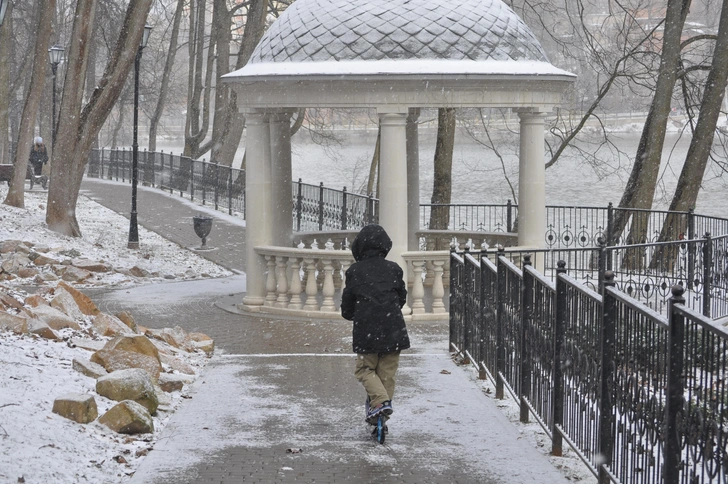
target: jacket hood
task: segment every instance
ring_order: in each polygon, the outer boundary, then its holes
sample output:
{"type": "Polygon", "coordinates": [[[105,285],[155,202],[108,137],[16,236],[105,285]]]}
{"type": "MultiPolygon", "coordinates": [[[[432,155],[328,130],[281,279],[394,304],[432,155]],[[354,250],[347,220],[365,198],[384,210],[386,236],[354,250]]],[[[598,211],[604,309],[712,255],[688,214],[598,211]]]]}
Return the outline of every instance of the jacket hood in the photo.
{"type": "Polygon", "coordinates": [[[376,224],[372,224],[364,227],[359,233],[352,244],[352,253],[356,261],[359,261],[369,257],[380,257],[384,258],[392,248],[392,241],[382,226],[376,224]]]}

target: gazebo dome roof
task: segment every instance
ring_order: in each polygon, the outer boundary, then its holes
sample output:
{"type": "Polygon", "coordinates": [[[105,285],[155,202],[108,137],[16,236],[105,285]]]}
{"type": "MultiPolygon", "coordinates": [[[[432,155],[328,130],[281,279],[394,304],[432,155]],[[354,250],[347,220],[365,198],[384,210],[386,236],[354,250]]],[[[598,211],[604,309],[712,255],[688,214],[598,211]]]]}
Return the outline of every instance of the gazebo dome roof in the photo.
{"type": "Polygon", "coordinates": [[[264,35],[251,57],[249,64],[300,62],[409,60],[496,61],[525,61],[548,62],[542,47],[531,31],[519,17],[500,0],[368,0],[364,1],[340,0],[298,0],[289,7],[264,35]]]}

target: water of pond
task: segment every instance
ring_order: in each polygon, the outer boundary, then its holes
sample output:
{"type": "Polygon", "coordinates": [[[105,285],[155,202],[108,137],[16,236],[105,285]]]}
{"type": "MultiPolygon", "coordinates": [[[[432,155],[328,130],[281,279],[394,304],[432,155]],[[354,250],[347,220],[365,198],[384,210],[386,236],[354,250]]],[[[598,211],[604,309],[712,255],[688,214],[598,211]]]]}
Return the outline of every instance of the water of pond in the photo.
{"type": "MultiPolygon", "coordinates": [[[[605,205],[610,202],[617,204],[622,194],[631,166],[628,155],[633,155],[639,140],[639,130],[612,134],[611,138],[616,148],[583,144],[582,148],[588,152],[597,154],[598,163],[587,162],[586,156],[575,151],[566,152],[558,162],[546,171],[546,201],[552,205],[605,205]],[[616,150],[624,152],[622,156],[615,155],[616,150]]],[[[312,142],[307,133],[300,133],[293,137],[292,159],[294,180],[301,178],[305,183],[316,184],[323,182],[325,186],[339,189],[344,186],[351,190],[359,191],[365,186],[376,139],[376,130],[363,132],[336,132],[342,143],[328,146],[312,142]]],[[[464,133],[458,133],[453,158],[452,203],[504,203],[513,196],[504,176],[504,167],[516,191],[518,178],[517,137],[496,142],[504,161],[464,133]]],[[[689,144],[689,138],[669,132],[665,145],[663,166],[656,195],[655,208],[668,208],[689,144]]],[[[696,211],[707,215],[728,216],[728,175],[721,177],[721,171],[716,164],[711,164],[707,170],[702,190],[697,203],[696,211]]],[[[432,189],[435,140],[432,131],[422,130],[420,138],[420,203],[429,203],[432,189]]],[[[181,152],[181,142],[159,142],[159,149],[181,152]]],[[[242,157],[242,148],[237,158],[242,157]]]]}

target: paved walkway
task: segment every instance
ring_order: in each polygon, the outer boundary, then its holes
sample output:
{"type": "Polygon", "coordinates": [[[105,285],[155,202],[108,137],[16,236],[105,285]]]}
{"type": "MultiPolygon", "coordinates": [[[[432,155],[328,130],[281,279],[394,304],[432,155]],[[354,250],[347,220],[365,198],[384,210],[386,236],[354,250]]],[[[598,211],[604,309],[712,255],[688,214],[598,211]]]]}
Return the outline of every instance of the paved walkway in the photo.
{"type": "MultiPolygon", "coordinates": [[[[142,484],[183,483],[508,483],[562,483],[569,482],[497,407],[499,403],[483,392],[472,372],[457,366],[447,352],[447,322],[421,322],[408,324],[413,346],[401,359],[395,407],[386,444],[381,446],[371,438],[363,421],[363,390],[353,377],[350,324],[344,321],[276,320],[236,314],[234,306],[242,297],[244,275],[224,279],[184,282],[96,292],[91,295],[104,311],[130,310],[139,323],[152,328],[176,325],[213,336],[219,350],[191,390],[192,397],[174,414],[151,453],[145,459],[130,482],[142,484]]],[[[145,189],[139,191],[139,221],[143,226],[185,247],[200,245],[189,220],[198,210],[176,197],[145,189]]],[[[244,271],[244,228],[226,216],[217,216],[208,243],[219,248],[202,255],[234,271],[244,271]]],[[[130,187],[87,179],[82,186],[82,193],[121,213],[127,213],[130,187]]]]}

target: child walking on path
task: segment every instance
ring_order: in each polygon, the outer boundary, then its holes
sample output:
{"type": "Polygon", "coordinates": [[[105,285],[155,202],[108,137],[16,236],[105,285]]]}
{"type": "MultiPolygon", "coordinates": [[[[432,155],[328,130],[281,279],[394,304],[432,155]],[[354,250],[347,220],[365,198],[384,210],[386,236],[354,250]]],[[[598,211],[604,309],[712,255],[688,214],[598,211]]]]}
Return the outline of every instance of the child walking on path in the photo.
{"type": "Polygon", "coordinates": [[[357,380],[363,384],[368,396],[367,422],[372,422],[380,412],[388,416],[393,412],[391,403],[395,387],[395,377],[399,363],[400,351],[411,347],[401,309],[406,302],[407,293],[402,270],[397,263],[384,259],[392,247],[392,241],[381,225],[372,224],[364,227],[352,243],[352,253],[356,261],[346,272],[346,284],[342,295],[341,314],[345,319],[353,321],[353,351],[357,353],[355,373],[357,380]]]}

